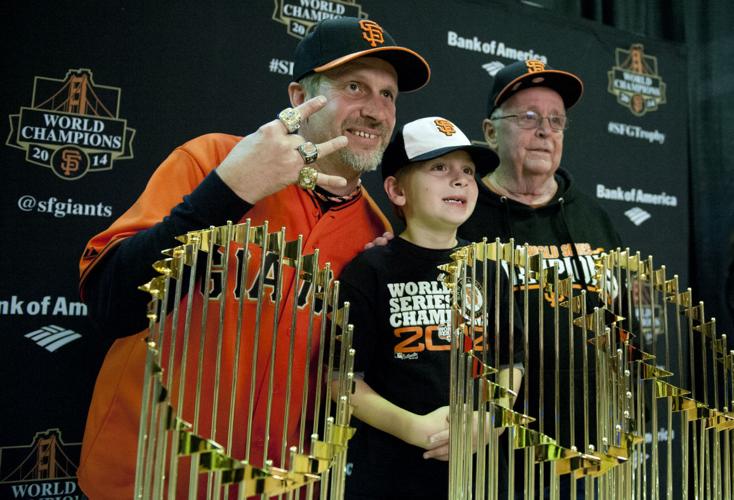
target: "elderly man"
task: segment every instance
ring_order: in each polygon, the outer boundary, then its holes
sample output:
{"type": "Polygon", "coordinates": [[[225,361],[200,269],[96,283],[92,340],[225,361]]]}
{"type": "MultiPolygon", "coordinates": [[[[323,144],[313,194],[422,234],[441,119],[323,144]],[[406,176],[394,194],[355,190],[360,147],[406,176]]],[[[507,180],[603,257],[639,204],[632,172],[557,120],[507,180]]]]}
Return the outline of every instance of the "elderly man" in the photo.
{"type": "MultiPolygon", "coordinates": [[[[565,133],[569,123],[566,113],[581,97],[584,86],[578,77],[568,72],[552,69],[536,59],[509,64],[496,74],[483,127],[486,140],[499,157],[499,166],[481,179],[478,203],[472,216],[459,230],[459,237],[474,241],[485,237],[507,241],[512,237],[518,247],[528,242],[531,252],[543,254],[548,267],[558,265],[561,279],[572,276],[574,289],[596,290],[594,262],[603,252],[619,247],[621,241],[608,216],[592,198],[578,191],[569,172],[560,167],[565,133]]],[[[555,406],[554,372],[556,368],[555,351],[554,305],[552,294],[545,294],[544,317],[537,317],[538,282],[529,281],[530,295],[528,304],[530,311],[529,368],[524,383],[530,397],[528,412],[533,417],[544,415],[543,431],[565,446],[575,445],[580,450],[595,442],[593,403],[585,415],[582,394],[582,358],[584,342],[575,334],[574,350],[569,349],[568,328],[560,327],[560,379],[561,390],[559,407],[555,406]],[[575,373],[568,370],[572,351],[575,361],[575,373]],[[540,352],[543,352],[543,372],[532,368],[540,366],[540,352]],[[544,398],[543,412],[538,406],[541,391],[544,398]],[[585,417],[590,430],[588,434],[583,430],[585,417]],[[573,423],[569,409],[572,405],[575,411],[573,423]],[[575,383],[573,392],[569,390],[571,380],[575,383]],[[541,319],[543,338],[539,335],[541,319]]],[[[523,273],[516,273],[516,299],[523,305],[523,273]]],[[[560,307],[561,325],[567,325],[566,309],[560,307]]],[[[520,409],[524,398],[522,394],[518,399],[520,409]]]]}
{"type": "MultiPolygon", "coordinates": [[[[398,45],[375,21],[343,18],[323,21],[299,43],[295,55],[294,80],[287,89],[292,106],[245,138],[215,133],[199,137],[177,148],[159,167],[134,205],[107,229],[90,241],[80,262],[81,278],[80,290],[101,332],[116,339],[99,373],[87,422],[78,477],[81,487],[90,498],[132,498],[145,350],[147,296],[136,288],[154,275],[150,264],[161,258],[161,250],[178,245],[175,236],[191,231],[250,218],[254,226],[268,220],[273,228],[286,227],[288,240],[303,234],[304,254],[320,248],[321,263],[330,262],[335,274],[369,242],[389,228],[387,221],[360,183],[360,175],[377,167],[395,124],[395,102],[399,92],[416,90],[427,83],[431,70],[421,55],[398,45]]],[[[268,395],[261,393],[255,401],[251,463],[260,466],[264,455],[280,465],[279,442],[298,433],[299,411],[291,411],[286,427],[270,426],[270,447],[263,438],[262,408],[268,395]]],[[[289,321],[276,322],[273,302],[263,305],[261,332],[270,331],[277,323],[279,336],[289,335],[289,321]]],[[[209,310],[208,321],[218,321],[218,302],[213,296],[203,305],[205,294],[195,293],[193,311],[209,310]]],[[[280,353],[275,360],[276,378],[282,380],[290,362],[280,353]]],[[[225,345],[232,339],[237,318],[224,318],[225,345]]],[[[286,414],[281,390],[274,393],[273,414],[286,414]]],[[[236,430],[234,455],[242,459],[243,425],[236,430]]],[[[296,330],[297,347],[306,348],[306,331],[296,330]]],[[[296,305],[285,300],[279,314],[286,318],[296,305]]],[[[255,301],[245,300],[245,314],[254,315],[255,301]]],[[[308,314],[308,307],[299,303],[297,315],[308,314]]],[[[229,306],[236,306],[238,297],[226,297],[229,306]]],[[[234,272],[229,272],[230,290],[234,290],[234,272]]],[[[294,380],[294,394],[305,381],[294,380]]],[[[190,418],[192,408],[184,407],[184,418],[190,418]]],[[[250,276],[257,274],[253,261],[250,276]]],[[[238,307],[228,307],[233,316],[238,307]]]]}

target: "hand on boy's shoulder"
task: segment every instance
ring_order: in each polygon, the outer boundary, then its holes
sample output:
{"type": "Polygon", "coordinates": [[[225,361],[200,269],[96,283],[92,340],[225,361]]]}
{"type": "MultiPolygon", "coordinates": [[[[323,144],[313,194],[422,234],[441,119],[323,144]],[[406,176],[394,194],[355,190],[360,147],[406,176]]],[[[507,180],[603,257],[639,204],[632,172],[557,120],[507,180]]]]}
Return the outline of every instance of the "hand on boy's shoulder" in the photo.
{"type": "Polygon", "coordinates": [[[391,232],[385,232],[380,236],[376,237],[372,242],[365,243],[364,250],[372,248],[376,246],[385,246],[395,235],[391,232]]]}

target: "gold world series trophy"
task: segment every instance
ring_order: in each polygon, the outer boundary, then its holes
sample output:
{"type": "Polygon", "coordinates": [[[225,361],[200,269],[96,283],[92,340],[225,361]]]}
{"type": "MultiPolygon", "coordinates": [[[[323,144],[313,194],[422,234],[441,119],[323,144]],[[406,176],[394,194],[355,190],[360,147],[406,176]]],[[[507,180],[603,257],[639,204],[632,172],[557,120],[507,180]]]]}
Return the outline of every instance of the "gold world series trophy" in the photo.
{"type": "Polygon", "coordinates": [[[699,498],[704,499],[732,499],[734,411],[734,351],[727,350],[726,335],[717,335],[715,319],[705,317],[703,303],[694,303],[690,289],[679,291],[678,276],[667,277],[665,266],[655,269],[652,256],[646,259],[627,250],[613,251],[597,260],[593,285],[579,290],[570,278],[560,279],[558,266],[549,267],[542,254],[523,246],[498,241],[475,243],[457,250],[443,269],[445,282],[452,291],[451,327],[452,331],[450,464],[450,499],[495,499],[504,487],[509,498],[561,497],[560,478],[566,474],[572,486],[563,498],[577,498],[577,481],[583,481],[584,498],[617,499],[699,498]],[[500,386],[495,378],[499,349],[512,349],[513,297],[522,299],[524,358],[523,397],[513,412],[509,402],[519,388],[500,386]],[[510,310],[501,311],[497,292],[492,309],[488,303],[486,278],[488,265],[509,275],[510,310]],[[483,330],[494,313],[496,326],[504,313],[509,318],[509,345],[501,347],[499,327],[493,332],[483,330]],[[506,439],[509,479],[499,485],[496,473],[500,452],[499,439],[506,439]],[[543,309],[554,304],[553,324],[543,324],[543,309]],[[494,346],[494,353],[475,349],[479,335],[486,335],[481,344],[494,346]],[[539,288],[538,304],[528,303],[530,286],[539,288]],[[671,371],[671,349],[677,352],[678,376],[671,371]],[[680,477],[681,491],[674,491],[673,475],[680,477]],[[662,457],[659,442],[662,434],[668,439],[662,457]],[[516,482],[515,463],[524,476],[516,482]],[[537,363],[529,363],[530,353],[536,353],[537,363]],[[565,420],[567,432],[562,435],[561,420],[565,420]],[[575,428],[583,428],[583,436],[575,435],[575,428]],[[681,432],[675,435],[675,419],[681,432]],[[581,383],[573,375],[581,372],[581,383]]]}
{"type": "Polygon", "coordinates": [[[145,369],[135,484],[135,498],[235,498],[283,496],[290,498],[342,498],[346,447],[354,429],[349,427],[354,351],[351,347],[352,329],[348,322],[348,304],[339,309],[339,286],[328,263],[320,268],[317,253],[302,255],[302,238],[286,242],[285,229],[270,233],[267,223],[252,227],[249,220],[240,224],[231,224],[189,233],[179,238],[182,244],[166,252],[167,257],[153,264],[159,276],[140,288],[150,294],[148,351],[145,369]],[[332,395],[332,379],[337,387],[332,395]]]}
{"type": "MultiPolygon", "coordinates": [[[[498,241],[475,243],[457,250],[442,270],[451,294],[451,327],[450,499],[497,499],[501,487],[511,496],[561,498],[560,478],[566,475],[571,483],[569,497],[575,500],[579,481],[587,498],[618,499],[698,498],[732,499],[734,411],[734,351],[727,350],[726,336],[716,334],[716,321],[705,317],[703,303],[694,303],[691,289],[680,291],[678,278],[628,250],[611,252],[597,260],[593,285],[580,290],[536,251],[498,241]],[[496,378],[500,349],[513,349],[513,307],[518,296],[521,303],[524,367],[522,399],[511,406],[519,388],[502,386],[496,378]],[[487,302],[487,266],[495,266],[495,277],[505,272],[509,280],[495,280],[492,304],[487,302]],[[485,332],[487,325],[500,325],[501,314],[509,319],[509,342],[501,346],[499,326],[485,332]],[[497,474],[499,459],[507,460],[509,477],[500,485],[497,474]],[[500,286],[507,287],[509,310],[500,310],[500,286]],[[553,304],[553,324],[543,324],[543,310],[553,304]],[[537,305],[529,302],[530,286],[540,289],[537,305]],[[681,491],[673,491],[673,475],[680,475],[681,491]],[[659,448],[661,429],[667,438],[664,455],[659,448]],[[677,353],[677,376],[672,371],[672,349],[677,353]],[[569,432],[561,434],[562,417],[569,432]],[[483,343],[493,349],[474,349],[483,343]]],[[[150,293],[148,355],[145,370],[135,491],[138,498],[235,498],[279,496],[322,499],[343,497],[347,442],[354,432],[350,425],[353,356],[347,303],[339,309],[339,286],[328,264],[318,266],[318,253],[302,255],[302,240],[286,241],[285,230],[269,233],[267,223],[253,228],[248,221],[189,233],[154,266],[161,275],[141,288],[150,293]],[[332,395],[332,378],[339,380],[332,395]]]]}

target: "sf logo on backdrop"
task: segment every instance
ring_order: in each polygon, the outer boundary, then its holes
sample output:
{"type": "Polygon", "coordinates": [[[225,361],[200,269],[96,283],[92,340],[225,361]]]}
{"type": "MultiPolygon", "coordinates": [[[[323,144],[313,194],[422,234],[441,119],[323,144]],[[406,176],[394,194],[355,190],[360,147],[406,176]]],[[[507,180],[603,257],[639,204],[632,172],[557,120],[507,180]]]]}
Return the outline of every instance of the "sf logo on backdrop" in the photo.
{"type": "MultiPolygon", "coordinates": [[[[367,14],[362,11],[362,6],[354,0],[332,0],[328,1],[318,0],[275,0],[275,6],[272,19],[287,26],[287,33],[301,40],[312,26],[322,19],[344,17],[367,18],[367,14]]],[[[378,36],[373,33],[374,36],[382,37],[381,29],[378,36]]]]}
{"type": "Polygon", "coordinates": [[[11,126],[6,145],[24,150],[28,162],[49,168],[59,177],[65,180],[77,180],[89,172],[108,170],[112,169],[114,160],[133,159],[132,142],[136,131],[127,126],[127,120],[119,118],[120,88],[94,84],[92,72],[88,69],[70,69],[63,80],[44,77],[34,77],[33,94],[30,107],[22,106],[19,113],[9,117],[11,126]]]}
{"type": "Polygon", "coordinates": [[[645,54],[643,44],[635,43],[627,50],[620,48],[615,49],[615,65],[608,72],[608,91],[617,97],[617,103],[629,109],[635,116],[641,116],[651,111],[657,111],[659,104],[666,104],[666,85],[658,73],[657,58],[645,54]]]}

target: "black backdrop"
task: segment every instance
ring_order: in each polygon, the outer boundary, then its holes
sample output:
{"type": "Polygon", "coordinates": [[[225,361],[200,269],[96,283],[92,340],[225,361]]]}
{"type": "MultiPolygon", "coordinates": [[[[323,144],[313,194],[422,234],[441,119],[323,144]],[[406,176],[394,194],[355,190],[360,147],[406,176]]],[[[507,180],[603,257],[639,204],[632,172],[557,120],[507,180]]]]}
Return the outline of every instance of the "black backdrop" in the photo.
{"type": "MultiPolygon", "coordinates": [[[[88,238],[108,225],[131,204],[156,166],[175,146],[199,134],[213,131],[247,134],[286,106],[289,65],[299,30],[315,16],[354,12],[378,21],[402,43],[420,51],[432,64],[433,76],[427,89],[399,97],[399,123],[435,113],[452,119],[474,140],[479,141],[493,68],[532,55],[579,74],[586,83],[585,97],[571,112],[571,129],[567,132],[563,165],[570,170],[584,190],[600,199],[630,247],[654,258],[687,283],[689,235],[686,58],[684,47],[507,1],[483,2],[429,0],[393,2],[382,0],[342,1],[271,0],[208,3],[138,2],[13,2],[3,22],[14,35],[6,48],[2,106],[4,147],[0,148],[0,163],[4,172],[0,217],[3,256],[0,265],[0,359],[3,408],[0,417],[0,497],[33,498],[34,488],[51,482],[58,491],[77,492],[74,478],[86,412],[95,377],[109,343],[88,321],[77,294],[77,260],[88,238]],[[49,140],[47,115],[104,119],[105,131],[120,133],[122,146],[99,149],[69,137],[49,140]],[[626,56],[637,49],[651,78],[645,82],[649,109],[632,109],[610,91],[610,74],[624,80],[626,56]],[[86,68],[86,109],[69,107],[67,74],[86,68]],[[58,468],[50,475],[39,468],[39,439],[54,439],[58,468]],[[59,159],[64,151],[90,166],[65,174],[59,159]],[[665,98],[654,100],[655,87],[665,98]]],[[[379,202],[386,203],[376,174],[364,180],[379,202]]]]}

